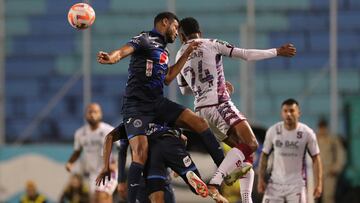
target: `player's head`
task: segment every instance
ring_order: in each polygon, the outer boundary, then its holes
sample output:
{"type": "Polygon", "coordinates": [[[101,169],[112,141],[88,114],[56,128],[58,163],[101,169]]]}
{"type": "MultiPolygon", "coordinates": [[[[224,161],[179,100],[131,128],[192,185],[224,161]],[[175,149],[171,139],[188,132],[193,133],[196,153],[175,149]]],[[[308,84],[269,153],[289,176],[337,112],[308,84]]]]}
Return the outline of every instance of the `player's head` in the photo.
{"type": "Polygon", "coordinates": [[[300,109],[299,104],[295,99],[290,98],[284,101],[283,102],[281,106],[281,115],[284,122],[286,126],[292,127],[296,127],[297,124],[299,120],[301,113],[300,109]]]}
{"type": "Polygon", "coordinates": [[[201,36],[201,33],[199,24],[195,18],[191,17],[186,17],[180,21],[179,30],[181,40],[185,42],[186,41],[192,38],[196,38],[201,36]]]}
{"type": "Polygon", "coordinates": [[[324,135],[327,134],[328,124],[327,120],[325,118],[321,118],[318,123],[318,134],[324,135]]]}
{"type": "Polygon", "coordinates": [[[85,117],[87,122],[92,126],[96,126],[102,119],[102,111],[100,105],[97,103],[90,103],[86,108],[85,117]]]}
{"type": "Polygon", "coordinates": [[[31,180],[28,180],[26,183],[26,192],[29,197],[35,197],[37,193],[37,190],[35,182],[31,180]]]}
{"type": "Polygon", "coordinates": [[[170,12],[161,12],[163,13],[159,13],[154,19],[154,26],[159,32],[165,36],[165,39],[167,43],[173,43],[175,40],[178,34],[179,21],[176,15],[170,12]]]}

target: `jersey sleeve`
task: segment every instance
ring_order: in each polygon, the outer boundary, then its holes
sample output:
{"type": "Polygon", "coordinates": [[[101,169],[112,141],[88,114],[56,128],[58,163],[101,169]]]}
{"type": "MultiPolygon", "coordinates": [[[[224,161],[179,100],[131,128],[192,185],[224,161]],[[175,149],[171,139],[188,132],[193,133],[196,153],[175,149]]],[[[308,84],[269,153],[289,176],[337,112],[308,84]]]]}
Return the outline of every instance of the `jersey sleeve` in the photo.
{"type": "Polygon", "coordinates": [[[320,151],[317,140],[316,135],[313,130],[309,129],[308,135],[309,133],[307,147],[309,152],[311,156],[314,156],[320,153],[320,151]]]}
{"type": "Polygon", "coordinates": [[[214,49],[215,47],[216,52],[222,55],[230,57],[232,56],[232,51],[233,53],[234,46],[229,43],[228,42],[216,39],[210,41],[214,42],[213,43],[214,49]]]}
{"type": "Polygon", "coordinates": [[[193,94],[192,90],[191,89],[187,83],[185,79],[181,73],[180,72],[177,76],[177,82],[179,87],[182,94],[185,95],[193,94]]]}
{"type": "Polygon", "coordinates": [[[148,41],[146,33],[141,33],[138,35],[133,37],[127,44],[133,47],[134,47],[135,50],[143,49],[147,47],[149,43],[149,39],[148,41]]]}
{"type": "Polygon", "coordinates": [[[272,127],[268,129],[266,133],[264,142],[262,152],[268,155],[269,154],[270,154],[273,149],[273,140],[274,132],[273,127],[272,127]]]}
{"type": "Polygon", "coordinates": [[[79,130],[75,132],[74,139],[74,151],[76,151],[81,150],[82,146],[81,147],[80,136],[81,136],[79,132],[79,130]]]}

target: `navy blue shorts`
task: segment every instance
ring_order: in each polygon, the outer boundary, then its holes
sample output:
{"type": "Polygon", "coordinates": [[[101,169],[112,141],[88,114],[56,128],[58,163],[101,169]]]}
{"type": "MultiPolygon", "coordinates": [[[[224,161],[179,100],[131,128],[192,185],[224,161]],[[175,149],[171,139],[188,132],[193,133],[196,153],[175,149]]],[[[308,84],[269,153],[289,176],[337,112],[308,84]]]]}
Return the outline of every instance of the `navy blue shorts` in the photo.
{"type": "MultiPolygon", "coordinates": [[[[184,142],[180,138],[173,136],[167,136],[161,137],[155,136],[157,137],[149,137],[149,153],[147,162],[144,173],[146,178],[146,183],[148,190],[149,194],[156,191],[164,190],[165,181],[167,180],[167,168],[171,169],[181,176],[184,181],[189,185],[185,174],[189,171],[193,171],[200,177],[201,177],[199,173],[195,164],[191,158],[190,154],[186,150],[184,142]]],[[[195,192],[192,187],[189,188],[194,192],[195,192]]]]}
{"type": "MultiPolygon", "coordinates": [[[[145,135],[145,133],[149,123],[164,124],[168,126],[174,126],[176,121],[180,115],[186,108],[186,107],[171,101],[166,98],[162,98],[162,99],[152,104],[151,105],[152,110],[151,114],[147,112],[147,113],[142,114],[141,107],[139,107],[139,112],[128,113],[124,115],[124,122],[127,134],[129,140],[135,136],[140,135],[145,135]]],[[[146,109],[150,108],[147,105],[146,109]]]]}

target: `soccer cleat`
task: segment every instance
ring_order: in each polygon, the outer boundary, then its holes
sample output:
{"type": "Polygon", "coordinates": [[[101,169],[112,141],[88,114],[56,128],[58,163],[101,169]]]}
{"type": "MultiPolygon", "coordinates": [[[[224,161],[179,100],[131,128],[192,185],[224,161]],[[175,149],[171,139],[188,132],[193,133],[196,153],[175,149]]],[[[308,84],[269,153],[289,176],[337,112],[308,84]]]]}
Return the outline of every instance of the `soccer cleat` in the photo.
{"type": "Polygon", "coordinates": [[[243,162],[241,166],[242,167],[240,167],[236,169],[231,173],[224,178],[224,181],[226,185],[230,186],[234,183],[240,178],[247,174],[252,168],[252,164],[247,162],[243,162]]]}
{"type": "Polygon", "coordinates": [[[215,186],[210,185],[208,186],[209,196],[213,199],[214,199],[216,203],[229,203],[229,202],[225,197],[220,194],[218,190],[215,186]]]}
{"type": "Polygon", "coordinates": [[[208,196],[208,189],[206,184],[192,171],[188,171],[186,174],[187,179],[189,183],[195,190],[197,194],[205,198],[206,197],[208,196]]]}

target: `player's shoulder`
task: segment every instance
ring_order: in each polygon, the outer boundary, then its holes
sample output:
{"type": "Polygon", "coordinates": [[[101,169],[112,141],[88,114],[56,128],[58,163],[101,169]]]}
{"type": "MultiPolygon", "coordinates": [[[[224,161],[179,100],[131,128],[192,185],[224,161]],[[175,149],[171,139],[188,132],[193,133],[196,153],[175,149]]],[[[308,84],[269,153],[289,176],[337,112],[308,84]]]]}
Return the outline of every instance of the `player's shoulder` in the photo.
{"type": "Polygon", "coordinates": [[[75,133],[75,137],[79,136],[83,134],[85,134],[86,129],[86,125],[81,126],[80,128],[76,129],[75,133]]]}
{"type": "Polygon", "coordinates": [[[221,45],[229,47],[233,47],[233,45],[226,41],[225,40],[208,38],[208,40],[207,38],[208,42],[216,45],[221,45]]]}
{"type": "Polygon", "coordinates": [[[306,124],[301,122],[299,122],[298,125],[298,130],[300,130],[308,133],[312,133],[315,131],[306,124]]]}
{"type": "Polygon", "coordinates": [[[268,129],[269,132],[278,131],[282,129],[284,124],[282,123],[284,122],[280,121],[270,126],[268,129]]]}
{"type": "Polygon", "coordinates": [[[107,129],[105,130],[111,129],[111,130],[115,128],[111,125],[105,122],[101,122],[100,125],[102,129],[107,129]]]}

